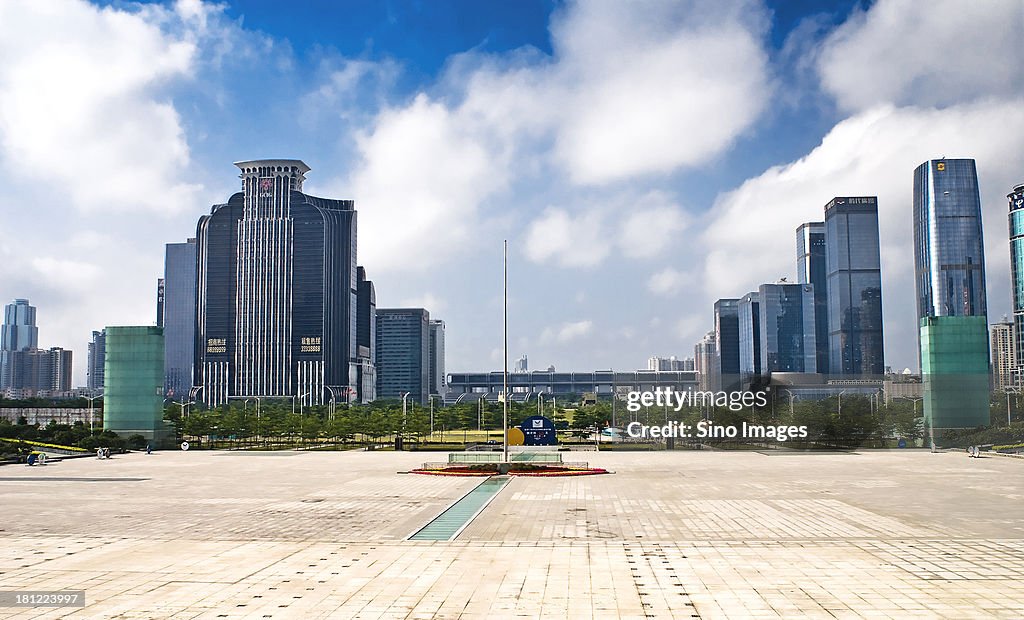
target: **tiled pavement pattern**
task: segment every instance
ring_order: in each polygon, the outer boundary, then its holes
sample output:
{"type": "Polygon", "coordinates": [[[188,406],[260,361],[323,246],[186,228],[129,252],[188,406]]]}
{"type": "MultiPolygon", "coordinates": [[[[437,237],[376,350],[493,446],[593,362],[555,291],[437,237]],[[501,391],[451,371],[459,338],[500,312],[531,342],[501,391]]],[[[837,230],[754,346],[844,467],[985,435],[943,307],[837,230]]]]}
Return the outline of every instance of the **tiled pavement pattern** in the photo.
{"type": "Polygon", "coordinates": [[[1,618],[797,618],[1024,618],[1024,461],[908,451],[796,456],[724,453],[587,454],[587,461],[616,471],[616,475],[566,479],[514,479],[454,543],[409,542],[403,539],[475,485],[474,480],[396,474],[426,458],[415,454],[361,453],[272,455],[189,452],[66,461],[48,467],[0,467],[0,589],[85,589],[88,607],[77,609],[0,609],[1,618]]]}

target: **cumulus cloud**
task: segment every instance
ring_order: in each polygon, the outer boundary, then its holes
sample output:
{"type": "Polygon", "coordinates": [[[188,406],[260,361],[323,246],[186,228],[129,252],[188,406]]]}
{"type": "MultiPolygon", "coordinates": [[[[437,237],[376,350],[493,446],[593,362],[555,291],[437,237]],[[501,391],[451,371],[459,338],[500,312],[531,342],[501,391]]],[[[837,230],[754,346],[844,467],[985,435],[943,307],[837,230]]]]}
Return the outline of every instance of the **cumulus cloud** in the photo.
{"type": "MultiPolygon", "coordinates": [[[[0,4],[0,113],[0,158],[6,168],[16,166],[22,174],[58,184],[74,206],[87,211],[142,209],[164,212],[186,207],[198,188],[186,180],[189,151],[180,117],[161,89],[174,80],[190,76],[197,50],[188,37],[169,34],[140,14],[98,7],[76,0],[54,3],[16,0],[0,4]]],[[[194,17],[195,6],[181,4],[194,17]]]]}
{"type": "Polygon", "coordinates": [[[1024,4],[1017,0],[991,0],[983,2],[963,2],[956,0],[934,0],[925,5],[911,0],[879,0],[866,11],[856,11],[824,41],[818,60],[818,68],[824,89],[832,95],[843,110],[861,110],[882,102],[901,104],[944,105],[990,96],[1012,96],[1020,93],[1020,81],[1024,71],[1024,55],[1020,50],[1019,34],[1024,27],[1024,4]]]}
{"type": "Polygon", "coordinates": [[[541,335],[541,342],[548,342],[553,340],[559,343],[566,343],[583,337],[591,333],[593,325],[591,320],[579,320],[581,321],[568,322],[554,328],[550,327],[544,329],[541,335]]]}
{"type": "Polygon", "coordinates": [[[666,296],[674,296],[681,292],[684,288],[692,279],[691,274],[682,272],[671,267],[667,267],[651,275],[647,282],[647,287],[649,291],[657,295],[666,296]]]}
{"type": "MultiPolygon", "coordinates": [[[[356,142],[359,163],[351,176],[334,184],[339,191],[358,196],[363,255],[379,269],[420,270],[472,248],[470,233],[515,211],[518,216],[531,211],[515,191],[523,186],[598,187],[641,179],[703,164],[722,154],[761,114],[770,89],[767,59],[762,43],[767,25],[764,8],[752,0],[691,0],[687,2],[649,2],[639,5],[605,2],[574,3],[559,11],[551,26],[553,56],[529,49],[493,56],[470,52],[453,59],[436,92],[421,92],[405,104],[386,106],[356,142]]],[[[566,235],[589,243],[608,221],[607,215],[554,207],[544,212],[526,229],[531,258],[576,267],[593,265],[605,258],[603,249],[579,246],[565,252],[566,235]]],[[[630,256],[646,257],[662,251],[672,233],[681,229],[685,220],[669,206],[652,206],[624,222],[630,256]]],[[[345,74],[344,83],[358,78],[367,68],[359,64],[345,74]]]]}

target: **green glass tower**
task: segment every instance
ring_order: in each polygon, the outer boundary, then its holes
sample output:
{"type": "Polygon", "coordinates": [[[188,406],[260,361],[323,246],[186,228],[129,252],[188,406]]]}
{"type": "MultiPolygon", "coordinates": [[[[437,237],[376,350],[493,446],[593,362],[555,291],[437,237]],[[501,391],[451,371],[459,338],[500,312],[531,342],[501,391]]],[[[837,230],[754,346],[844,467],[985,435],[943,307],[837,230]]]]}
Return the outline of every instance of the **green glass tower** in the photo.
{"type": "Polygon", "coordinates": [[[163,422],[164,342],[163,328],[151,326],[106,327],[106,337],[104,399],[104,429],[113,431],[124,437],[137,434],[158,442],[164,438],[165,426],[163,422]]]}
{"type": "Polygon", "coordinates": [[[921,319],[920,330],[922,373],[925,381],[924,408],[927,422],[933,429],[964,428],[990,425],[989,400],[989,379],[987,318],[983,316],[932,316],[921,319]]]}

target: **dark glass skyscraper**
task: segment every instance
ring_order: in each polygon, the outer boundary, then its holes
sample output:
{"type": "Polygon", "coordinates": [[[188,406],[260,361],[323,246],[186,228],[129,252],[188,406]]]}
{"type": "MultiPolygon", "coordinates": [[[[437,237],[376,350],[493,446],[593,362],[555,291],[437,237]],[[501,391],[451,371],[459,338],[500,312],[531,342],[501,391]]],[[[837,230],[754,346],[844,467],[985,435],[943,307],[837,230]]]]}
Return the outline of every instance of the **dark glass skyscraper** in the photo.
{"type": "Polygon", "coordinates": [[[724,390],[729,391],[738,388],[740,380],[739,328],[738,299],[718,299],[714,305],[714,318],[716,347],[714,364],[710,376],[710,389],[714,391],[724,390]]]}
{"type": "Polygon", "coordinates": [[[884,362],[878,212],[877,197],[836,197],[825,205],[825,225],[829,344],[829,372],[834,375],[883,375],[884,362]]]}
{"type": "Polygon", "coordinates": [[[401,398],[402,394],[408,392],[412,400],[425,404],[429,395],[430,345],[430,320],[428,311],[421,308],[378,309],[376,313],[376,348],[377,394],[379,398],[401,398]]]}
{"type": "Polygon", "coordinates": [[[937,159],[923,163],[915,170],[913,200],[915,267],[921,367],[924,385],[925,417],[932,428],[963,428],[989,424],[989,359],[985,269],[980,198],[975,162],[970,159],[937,159]]]}
{"type": "MultiPolygon", "coordinates": [[[[87,387],[93,395],[104,388],[105,368],[106,333],[105,329],[98,331],[92,331],[92,338],[88,346],[87,377],[87,387]]],[[[194,320],[194,317],[189,317],[190,320],[194,320]]]]}
{"type": "Polygon", "coordinates": [[[165,364],[164,390],[168,397],[179,399],[187,397],[193,380],[193,370],[195,346],[196,286],[197,255],[196,250],[196,239],[192,238],[185,242],[167,244],[165,256],[165,275],[163,279],[163,302],[160,306],[162,312],[158,325],[164,327],[165,364]]]}
{"type": "Polygon", "coordinates": [[[1013,313],[1013,337],[1018,358],[1014,381],[1020,381],[1022,377],[1022,368],[1024,361],[1021,354],[1024,350],[1024,184],[1019,184],[1008,194],[1009,210],[1009,223],[1011,286],[1013,313]]]}
{"type": "Polygon", "coordinates": [[[817,373],[829,374],[829,342],[827,268],[826,234],[824,222],[811,222],[803,224],[796,229],[797,251],[797,282],[801,284],[812,284],[814,293],[816,363],[817,373]]]}
{"type": "Polygon", "coordinates": [[[761,284],[758,293],[760,304],[760,355],[763,373],[782,372],[815,373],[817,354],[816,342],[815,299],[813,284],[791,284],[761,284]]]}
{"type": "Polygon", "coordinates": [[[309,167],[299,160],[260,160],[235,163],[240,169],[243,189],[200,219],[197,229],[197,310],[194,378],[201,399],[210,404],[220,404],[233,397],[263,396],[274,397],[300,396],[306,403],[320,403],[333,396],[343,403],[356,393],[358,377],[356,355],[357,292],[356,271],[356,214],[353,201],[318,198],[302,193],[302,184],[309,167]]]}
{"type": "Polygon", "coordinates": [[[376,400],[376,371],[375,367],[376,349],[376,305],[375,288],[373,282],[367,279],[364,267],[360,266],[357,269],[357,355],[359,362],[358,375],[358,392],[357,397],[360,402],[366,403],[376,400]]]}

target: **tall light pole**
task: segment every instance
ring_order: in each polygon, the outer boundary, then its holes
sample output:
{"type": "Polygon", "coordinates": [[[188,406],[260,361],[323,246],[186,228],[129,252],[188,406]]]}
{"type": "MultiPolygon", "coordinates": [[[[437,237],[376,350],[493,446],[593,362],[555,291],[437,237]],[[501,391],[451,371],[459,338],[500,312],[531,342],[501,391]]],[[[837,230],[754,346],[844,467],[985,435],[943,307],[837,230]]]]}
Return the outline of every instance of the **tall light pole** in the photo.
{"type": "Polygon", "coordinates": [[[433,439],[434,429],[434,394],[429,395],[430,409],[430,434],[431,440],[433,439]]]}
{"type": "Polygon", "coordinates": [[[1019,393],[1019,389],[1015,388],[1005,387],[1004,391],[1006,395],[1007,409],[1007,423],[1009,427],[1011,424],[1011,416],[1010,393],[1019,393]]]}
{"type": "MultiPolygon", "coordinates": [[[[402,394],[402,405],[403,419],[401,432],[403,443],[406,432],[407,408],[407,398],[410,394],[410,392],[406,392],[402,394]]],[[[403,448],[404,450],[404,443],[403,448]]]]}
{"type": "Polygon", "coordinates": [[[846,393],[848,391],[846,390],[842,390],[838,395],[838,417],[841,418],[841,399],[842,395],[846,393]]]}
{"type": "Polygon", "coordinates": [[[335,415],[336,397],[335,393],[332,387],[328,385],[324,385],[324,388],[330,392],[331,396],[330,406],[329,413],[329,419],[333,420],[335,415]]]}
{"type": "Polygon", "coordinates": [[[185,411],[186,406],[191,406],[189,405],[195,404],[195,401],[172,401],[173,404],[178,404],[180,408],[180,416],[183,420],[186,416],[185,411]]]}
{"type": "Polygon", "coordinates": [[[505,239],[503,246],[504,288],[503,320],[504,342],[504,349],[503,353],[504,363],[503,382],[504,386],[503,411],[503,442],[503,459],[505,463],[509,463],[508,428],[508,402],[509,398],[508,387],[508,319],[507,304],[508,300],[507,239],[505,239]]]}
{"type": "Polygon", "coordinates": [[[89,402],[90,435],[94,432],[94,405],[93,407],[94,400],[98,399],[103,398],[103,394],[101,393],[92,397],[87,396],[85,397],[89,402]]]}

